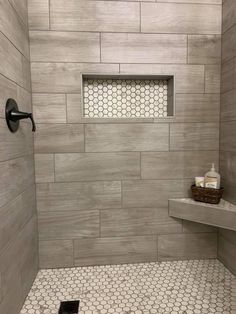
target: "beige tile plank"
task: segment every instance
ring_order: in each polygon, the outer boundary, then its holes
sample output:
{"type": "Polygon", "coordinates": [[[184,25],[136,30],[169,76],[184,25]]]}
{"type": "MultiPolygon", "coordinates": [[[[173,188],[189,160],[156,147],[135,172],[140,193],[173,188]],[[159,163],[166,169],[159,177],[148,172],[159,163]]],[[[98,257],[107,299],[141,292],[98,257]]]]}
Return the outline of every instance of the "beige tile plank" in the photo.
{"type": "Polygon", "coordinates": [[[183,232],[186,233],[205,233],[212,232],[217,233],[217,228],[215,227],[204,224],[192,222],[193,221],[183,220],[183,232]]]}
{"type": "Polygon", "coordinates": [[[39,212],[38,216],[39,240],[62,239],[72,239],[80,237],[99,237],[99,211],[95,210],[77,211],[70,211],[66,211],[48,212],[39,212]]]}
{"type": "MultiPolygon", "coordinates": [[[[235,49],[236,43],[235,35],[236,31],[236,25],[235,25],[222,35],[222,62],[224,62],[228,61],[236,56],[236,47],[235,49]]],[[[236,18],[235,21],[236,23],[236,18]]]]}
{"type": "Polygon", "coordinates": [[[96,182],[79,182],[59,183],[37,184],[37,207],[38,211],[66,211],[87,210],[113,208],[121,208],[121,183],[118,181],[98,181],[96,182]]]}
{"type": "Polygon", "coordinates": [[[233,122],[225,122],[221,123],[221,142],[220,144],[221,150],[226,151],[236,152],[235,134],[236,126],[236,121],[231,121],[233,122]]]}
{"type": "Polygon", "coordinates": [[[144,235],[166,234],[173,233],[182,233],[182,220],[173,219],[168,216],[168,208],[130,208],[126,209],[124,208],[112,210],[114,209],[101,210],[101,237],[131,236],[144,235]]]}
{"type": "Polygon", "coordinates": [[[188,38],[188,63],[193,64],[220,64],[221,62],[221,35],[189,35],[188,38]]]}
{"type": "Polygon", "coordinates": [[[220,65],[206,65],[205,68],[205,92],[208,93],[220,93],[221,85],[221,69],[220,65]]]}
{"type": "Polygon", "coordinates": [[[217,233],[196,233],[194,234],[184,234],[166,235],[162,235],[158,236],[158,259],[161,261],[175,260],[194,259],[216,258],[217,254],[217,233]]]}
{"type": "Polygon", "coordinates": [[[208,5],[177,3],[143,3],[141,13],[141,28],[142,32],[153,33],[176,33],[199,34],[221,34],[221,6],[213,5],[208,5]]]}
{"type": "Polygon", "coordinates": [[[136,63],[186,63],[187,55],[187,35],[157,34],[121,34],[107,33],[101,35],[101,58],[102,62],[136,63]]]}
{"type": "Polygon", "coordinates": [[[175,89],[176,93],[204,93],[204,65],[185,65],[155,64],[121,64],[120,67],[121,74],[138,74],[143,75],[144,72],[147,75],[175,75],[175,89]]]}
{"type": "Polygon", "coordinates": [[[219,163],[217,151],[186,151],[184,152],[152,152],[142,153],[141,158],[141,173],[142,179],[180,179],[189,178],[191,179],[197,176],[204,176],[209,169],[209,164],[214,162],[217,168],[219,163]]]}
{"type": "Polygon", "coordinates": [[[221,94],[221,121],[227,121],[236,120],[236,105],[235,107],[236,101],[236,89],[221,94]]]}
{"type": "Polygon", "coordinates": [[[107,265],[114,264],[131,263],[157,261],[157,245],[156,236],[140,236],[138,237],[121,237],[105,238],[83,239],[78,239],[74,241],[74,246],[75,258],[74,262],[76,266],[93,265],[107,265]]]}
{"type": "Polygon", "coordinates": [[[53,182],[54,182],[54,155],[52,154],[35,154],[35,177],[36,183],[53,182]]]}
{"type": "Polygon", "coordinates": [[[60,94],[32,94],[32,101],[33,107],[34,117],[37,123],[66,123],[67,118],[66,107],[66,95],[60,94]]]}
{"type": "Polygon", "coordinates": [[[32,84],[32,88],[33,92],[42,93],[80,93],[81,89],[81,73],[104,74],[109,73],[114,74],[119,73],[119,64],[113,64],[73,63],[36,63],[32,62],[31,67],[32,84]]]}
{"type": "Polygon", "coordinates": [[[222,62],[221,80],[221,93],[224,93],[233,89],[236,89],[236,58],[235,58],[223,63],[222,62]]]}
{"type": "Polygon", "coordinates": [[[31,61],[50,62],[100,62],[100,33],[78,32],[64,32],[42,31],[30,31],[30,43],[31,61]]]}
{"type": "Polygon", "coordinates": [[[80,152],[84,152],[84,128],[82,124],[37,124],[37,131],[34,138],[35,150],[36,153],[51,153],[80,152]]]}
{"type": "Polygon", "coordinates": [[[235,192],[236,184],[236,154],[235,152],[227,151],[222,151],[221,149],[220,154],[220,172],[222,180],[222,185],[225,189],[224,194],[224,199],[235,204],[236,204],[236,196],[235,192]]]}
{"type": "Polygon", "coordinates": [[[72,267],[73,265],[73,241],[71,240],[49,240],[45,241],[39,241],[39,267],[45,269],[45,268],[49,268],[72,267]]]}
{"type": "Polygon", "coordinates": [[[32,30],[49,30],[49,0],[28,0],[28,11],[29,25],[29,29],[32,30]]]}
{"type": "Polygon", "coordinates": [[[89,2],[73,0],[67,0],[67,5],[65,6],[64,0],[51,0],[50,13],[51,30],[79,31],[120,32],[136,32],[140,30],[140,7],[138,3],[132,2],[128,3],[128,2],[91,1],[89,2]]]}
{"type": "Polygon", "coordinates": [[[187,150],[212,150],[217,151],[219,148],[219,123],[193,123],[195,124],[187,123],[176,123],[170,125],[170,150],[174,151],[187,150]]]}
{"type": "Polygon", "coordinates": [[[227,31],[230,28],[236,23],[236,9],[234,0],[224,0],[223,2],[222,19],[222,29],[223,33],[227,31]]]}
{"type": "Polygon", "coordinates": [[[10,2],[15,9],[18,15],[24,23],[26,25],[28,25],[28,15],[27,0],[20,0],[22,1],[14,0],[10,0],[10,2]]]}
{"type": "Polygon", "coordinates": [[[93,153],[55,154],[55,178],[56,182],[83,181],[110,180],[139,179],[140,177],[140,153],[128,152],[130,153],[93,153]]]}
{"type": "Polygon", "coordinates": [[[85,130],[85,148],[87,152],[104,152],[127,151],[167,151],[169,148],[169,124],[143,124],[87,124],[85,130]]]}
{"type": "Polygon", "coordinates": [[[122,183],[122,190],[123,206],[124,208],[137,207],[159,207],[168,207],[168,200],[171,198],[177,198],[188,197],[192,180],[129,180],[122,183]]]}
{"type": "Polygon", "coordinates": [[[219,243],[218,256],[219,258],[225,265],[228,268],[235,274],[236,274],[236,232],[231,231],[223,229],[220,229],[219,236],[219,243]]]}

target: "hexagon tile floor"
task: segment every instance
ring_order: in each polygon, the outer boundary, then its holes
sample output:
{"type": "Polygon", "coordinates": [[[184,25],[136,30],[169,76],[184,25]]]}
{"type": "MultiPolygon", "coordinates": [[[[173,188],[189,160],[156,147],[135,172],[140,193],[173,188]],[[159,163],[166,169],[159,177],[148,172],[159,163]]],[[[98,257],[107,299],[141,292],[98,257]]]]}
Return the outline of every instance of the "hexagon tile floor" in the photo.
{"type": "Polygon", "coordinates": [[[158,313],[175,314],[181,313],[190,314],[204,313],[229,314],[236,313],[234,298],[236,294],[236,279],[218,260],[196,260],[190,261],[164,262],[118,265],[41,270],[37,277],[21,311],[21,314],[58,314],[60,301],[75,300],[80,299],[80,307],[79,314],[133,313],[138,314],[158,313]]]}

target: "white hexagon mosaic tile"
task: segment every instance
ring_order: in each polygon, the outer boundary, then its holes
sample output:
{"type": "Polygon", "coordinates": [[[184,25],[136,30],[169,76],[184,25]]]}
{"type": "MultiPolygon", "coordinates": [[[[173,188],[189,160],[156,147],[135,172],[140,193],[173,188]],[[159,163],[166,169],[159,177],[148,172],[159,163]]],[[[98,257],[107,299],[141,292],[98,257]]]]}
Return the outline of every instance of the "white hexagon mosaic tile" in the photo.
{"type": "Polygon", "coordinates": [[[158,118],[167,116],[167,101],[168,85],[167,80],[153,79],[148,80],[148,79],[143,80],[137,79],[95,79],[85,78],[83,81],[83,97],[84,117],[93,118],[158,118]]]}
{"type": "Polygon", "coordinates": [[[144,314],[155,313],[178,314],[202,314],[206,313],[225,314],[235,313],[232,309],[232,289],[235,278],[218,260],[196,260],[192,261],[163,262],[122,265],[103,266],[40,270],[20,314],[58,314],[60,301],[80,300],[80,307],[79,314],[104,314],[109,313],[144,314]]]}

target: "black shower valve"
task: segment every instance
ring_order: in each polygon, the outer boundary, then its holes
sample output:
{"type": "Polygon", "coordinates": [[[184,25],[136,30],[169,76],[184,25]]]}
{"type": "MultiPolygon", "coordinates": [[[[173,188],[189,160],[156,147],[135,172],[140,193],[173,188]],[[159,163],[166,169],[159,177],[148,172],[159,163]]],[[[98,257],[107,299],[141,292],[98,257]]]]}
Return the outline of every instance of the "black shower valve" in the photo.
{"type": "Polygon", "coordinates": [[[22,112],[18,110],[18,106],[15,100],[10,98],[7,101],[6,106],[5,113],[7,125],[11,132],[13,132],[13,133],[17,131],[19,127],[19,121],[23,119],[30,119],[32,123],[32,132],[35,132],[36,130],[36,126],[33,118],[33,114],[32,113],[22,112]]]}

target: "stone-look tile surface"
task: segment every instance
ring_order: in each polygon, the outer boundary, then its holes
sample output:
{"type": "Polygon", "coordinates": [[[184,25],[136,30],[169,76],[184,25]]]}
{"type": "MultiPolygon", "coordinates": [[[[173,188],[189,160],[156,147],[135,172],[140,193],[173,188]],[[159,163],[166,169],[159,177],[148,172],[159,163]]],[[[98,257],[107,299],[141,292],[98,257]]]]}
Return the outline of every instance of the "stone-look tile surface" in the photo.
{"type": "Polygon", "coordinates": [[[108,313],[129,313],[133,314],[150,313],[167,313],[210,314],[208,313],[230,314],[233,307],[232,297],[235,292],[234,284],[235,278],[221,263],[216,260],[199,260],[191,261],[167,262],[143,264],[137,264],[75,268],[65,268],[50,270],[41,270],[38,275],[23,307],[20,314],[57,314],[60,305],[60,301],[71,300],[80,300],[80,308],[79,313],[85,314],[108,313]]]}
{"type": "Polygon", "coordinates": [[[28,0],[28,11],[29,27],[30,29],[49,30],[49,0],[28,0]]]}

